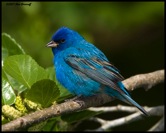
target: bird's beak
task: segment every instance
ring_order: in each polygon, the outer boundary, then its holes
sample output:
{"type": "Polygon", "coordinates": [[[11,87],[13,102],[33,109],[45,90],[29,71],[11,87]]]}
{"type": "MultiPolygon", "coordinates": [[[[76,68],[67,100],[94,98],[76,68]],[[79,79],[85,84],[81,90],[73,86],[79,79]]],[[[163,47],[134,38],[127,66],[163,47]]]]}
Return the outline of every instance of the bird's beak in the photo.
{"type": "Polygon", "coordinates": [[[57,47],[59,44],[53,41],[51,41],[45,46],[48,47],[57,47]]]}

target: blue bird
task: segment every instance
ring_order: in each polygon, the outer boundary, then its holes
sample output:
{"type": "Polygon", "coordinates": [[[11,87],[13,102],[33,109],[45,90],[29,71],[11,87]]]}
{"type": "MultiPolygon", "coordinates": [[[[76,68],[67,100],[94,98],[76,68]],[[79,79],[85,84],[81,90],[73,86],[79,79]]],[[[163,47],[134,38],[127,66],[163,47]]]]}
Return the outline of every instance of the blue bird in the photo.
{"type": "Polygon", "coordinates": [[[56,31],[52,37],[52,39],[47,45],[47,47],[51,47],[54,55],[54,64],[56,72],[56,77],[60,84],[62,85],[72,93],[78,96],[90,96],[95,95],[99,93],[105,93],[110,96],[135,106],[146,115],[148,115],[146,111],[137,103],[133,100],[124,86],[121,81],[124,79],[116,67],[109,62],[107,58],[102,51],[101,51],[92,44],[88,42],[77,32],[66,27],[62,27],[56,31]]]}

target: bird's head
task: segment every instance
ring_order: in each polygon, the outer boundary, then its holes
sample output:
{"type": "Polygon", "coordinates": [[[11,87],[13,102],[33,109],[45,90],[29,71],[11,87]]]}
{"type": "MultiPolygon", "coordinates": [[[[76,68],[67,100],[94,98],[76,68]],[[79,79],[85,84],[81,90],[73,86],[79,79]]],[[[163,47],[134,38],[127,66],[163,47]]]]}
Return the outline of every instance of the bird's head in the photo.
{"type": "Polygon", "coordinates": [[[66,27],[61,27],[63,28],[58,29],[54,34],[52,37],[51,41],[45,46],[50,47],[51,47],[53,51],[54,55],[57,52],[63,51],[64,50],[75,45],[79,44],[81,40],[82,42],[83,38],[83,37],[78,34],[77,32],[70,29],[66,27]]]}

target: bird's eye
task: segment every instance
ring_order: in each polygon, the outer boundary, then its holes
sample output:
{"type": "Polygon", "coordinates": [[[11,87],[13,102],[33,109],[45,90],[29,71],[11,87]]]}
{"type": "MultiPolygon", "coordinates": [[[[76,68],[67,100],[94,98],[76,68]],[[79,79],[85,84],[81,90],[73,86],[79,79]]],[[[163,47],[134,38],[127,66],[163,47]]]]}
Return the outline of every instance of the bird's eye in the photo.
{"type": "Polygon", "coordinates": [[[65,39],[61,39],[60,42],[60,43],[64,43],[65,41],[65,39]]]}

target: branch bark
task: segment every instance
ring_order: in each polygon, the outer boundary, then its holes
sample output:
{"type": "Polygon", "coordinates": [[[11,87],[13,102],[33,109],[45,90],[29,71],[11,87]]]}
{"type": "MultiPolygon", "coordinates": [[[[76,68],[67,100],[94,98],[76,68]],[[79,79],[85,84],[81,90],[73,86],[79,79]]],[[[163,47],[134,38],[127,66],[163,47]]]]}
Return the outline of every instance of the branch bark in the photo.
{"type": "MultiPolygon", "coordinates": [[[[110,97],[105,94],[100,94],[102,95],[98,95],[91,97],[78,99],[75,101],[67,101],[63,103],[56,105],[54,105],[48,108],[38,111],[31,113],[22,117],[16,119],[6,124],[2,125],[2,131],[14,131],[32,126],[34,124],[36,124],[46,120],[50,118],[68,113],[69,113],[85,109],[89,107],[95,106],[99,106],[103,104],[111,101],[114,100],[114,99],[110,97]]],[[[147,87],[148,89],[157,84],[164,82],[164,70],[159,70],[154,72],[146,74],[142,74],[134,76],[123,81],[124,84],[126,88],[130,91],[137,88],[142,87],[147,87]]]]}
{"type": "Polygon", "coordinates": [[[151,88],[157,84],[162,83],[160,82],[164,82],[164,70],[157,70],[159,71],[150,72],[152,73],[142,74],[136,75],[129,78],[123,81],[124,86],[127,88],[129,89],[127,90],[133,90],[137,88],[143,87],[147,90],[151,88]]]}

